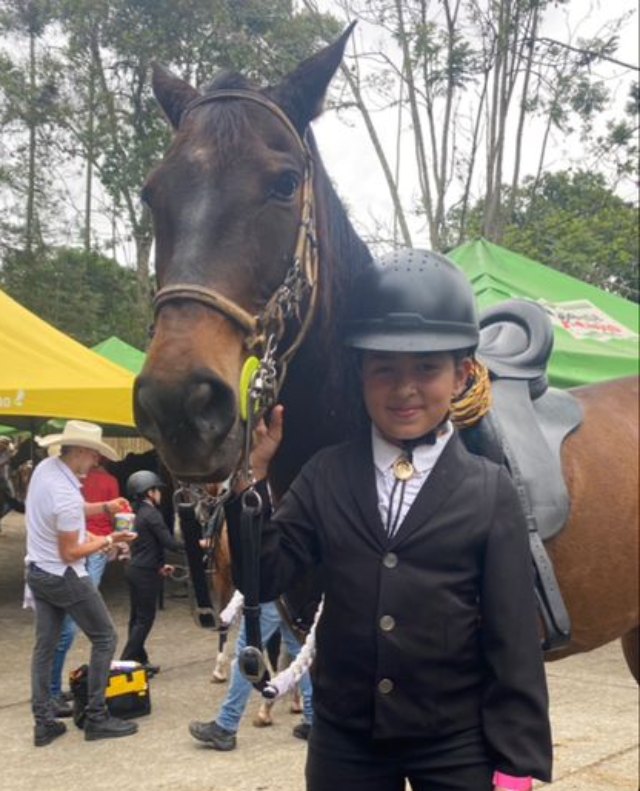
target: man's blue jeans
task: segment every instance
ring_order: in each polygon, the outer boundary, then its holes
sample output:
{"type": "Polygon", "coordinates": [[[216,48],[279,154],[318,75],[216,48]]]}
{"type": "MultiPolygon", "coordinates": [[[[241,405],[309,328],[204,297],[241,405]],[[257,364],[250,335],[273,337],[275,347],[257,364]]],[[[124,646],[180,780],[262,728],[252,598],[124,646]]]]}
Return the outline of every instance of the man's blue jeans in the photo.
{"type": "MultiPolygon", "coordinates": [[[[229,731],[236,732],[253,688],[252,684],[244,678],[238,667],[238,655],[246,644],[244,617],[241,622],[235,649],[235,656],[232,665],[230,685],[225,699],[216,719],[218,725],[229,731]]],[[[282,638],[291,657],[295,658],[300,650],[300,645],[288,626],[282,619],[275,602],[261,603],[260,626],[264,645],[279,627],[281,630],[282,638]]],[[[303,700],[303,709],[305,720],[311,723],[313,718],[312,697],[312,688],[309,674],[305,673],[300,682],[300,689],[303,700]]]]}
{"type": "MultiPolygon", "coordinates": [[[[62,673],[67,654],[73,644],[78,627],[70,615],[65,615],[54,657],[51,682],[51,697],[58,697],[62,691],[62,673]]],[[[107,555],[99,552],[87,557],[86,564],[87,571],[95,586],[99,587],[107,562],[107,555]]]]}

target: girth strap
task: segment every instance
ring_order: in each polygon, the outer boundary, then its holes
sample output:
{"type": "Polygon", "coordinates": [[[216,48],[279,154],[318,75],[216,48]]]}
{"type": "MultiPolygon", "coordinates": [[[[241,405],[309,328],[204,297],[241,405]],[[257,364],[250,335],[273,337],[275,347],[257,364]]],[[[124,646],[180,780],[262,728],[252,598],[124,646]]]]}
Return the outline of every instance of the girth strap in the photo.
{"type": "Polygon", "coordinates": [[[571,623],[553,567],[540,536],[519,465],[508,443],[503,439],[503,450],[526,518],[530,547],[535,573],[535,592],[545,629],[542,647],[545,651],[557,650],[567,645],[571,637],[571,623]]]}

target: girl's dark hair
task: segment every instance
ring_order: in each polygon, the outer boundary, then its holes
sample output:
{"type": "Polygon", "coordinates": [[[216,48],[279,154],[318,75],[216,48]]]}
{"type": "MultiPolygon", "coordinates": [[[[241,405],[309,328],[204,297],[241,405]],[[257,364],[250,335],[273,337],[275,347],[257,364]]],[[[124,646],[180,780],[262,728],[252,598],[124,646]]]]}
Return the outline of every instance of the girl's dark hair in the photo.
{"type": "Polygon", "coordinates": [[[462,362],[463,359],[468,358],[475,359],[475,353],[476,347],[468,347],[470,348],[460,350],[456,350],[452,352],[453,359],[455,364],[458,365],[462,362]]]}

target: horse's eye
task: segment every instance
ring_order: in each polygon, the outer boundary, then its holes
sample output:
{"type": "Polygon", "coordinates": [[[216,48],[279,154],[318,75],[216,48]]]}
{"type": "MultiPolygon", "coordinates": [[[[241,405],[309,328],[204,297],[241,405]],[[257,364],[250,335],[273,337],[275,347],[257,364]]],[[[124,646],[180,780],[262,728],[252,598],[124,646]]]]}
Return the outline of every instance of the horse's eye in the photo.
{"type": "Polygon", "coordinates": [[[147,207],[151,208],[151,191],[148,186],[144,186],[140,192],[140,199],[147,207]]]}
{"type": "Polygon", "coordinates": [[[294,196],[298,188],[300,181],[298,174],[292,171],[288,171],[280,174],[274,182],[271,189],[271,195],[280,200],[291,200],[294,196]]]}

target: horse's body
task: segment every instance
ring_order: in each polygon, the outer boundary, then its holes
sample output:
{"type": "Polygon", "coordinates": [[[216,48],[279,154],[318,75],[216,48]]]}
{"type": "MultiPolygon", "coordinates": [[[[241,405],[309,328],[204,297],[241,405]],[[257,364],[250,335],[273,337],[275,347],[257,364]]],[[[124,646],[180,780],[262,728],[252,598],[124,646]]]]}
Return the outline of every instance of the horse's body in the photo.
{"type": "Polygon", "coordinates": [[[639,615],[638,580],[638,378],[629,378],[573,389],[584,410],[584,421],[578,431],[568,437],[563,448],[563,467],[571,498],[571,512],[567,525],[559,535],[548,542],[547,548],[552,559],[572,622],[572,638],[569,647],[557,656],[591,650],[626,634],[623,644],[630,668],[638,680],[637,648],[639,615]]]}
{"type": "MultiPolygon", "coordinates": [[[[288,199],[273,200],[260,187],[293,172],[299,185],[303,173],[298,149],[277,115],[242,98],[201,105],[197,91],[163,71],[156,74],[155,93],[177,131],[173,146],[148,183],[157,235],[157,270],[160,287],[185,282],[215,289],[248,311],[258,313],[287,270],[281,259],[293,251],[301,202],[299,190],[288,199]]],[[[574,638],[562,655],[591,649],[626,634],[629,647],[638,633],[637,556],[637,381],[625,380],[576,390],[585,411],[584,423],[564,446],[564,464],[572,501],[570,524],[548,545],[572,620],[574,638]]],[[[163,304],[156,317],[155,334],[136,392],[136,416],[140,430],[155,443],[168,466],[187,479],[224,479],[237,464],[242,448],[243,427],[237,411],[240,371],[248,354],[240,328],[225,314],[188,297],[163,304]]],[[[343,439],[362,417],[356,384],[343,356],[338,330],[343,316],[343,298],[354,276],[369,263],[369,252],[354,232],[314,150],[316,208],[320,263],[318,311],[310,331],[291,365],[280,399],[285,407],[285,439],[271,471],[278,492],[284,490],[306,459],[318,448],[343,439]]],[[[286,113],[302,136],[315,113],[344,48],[344,38],[304,63],[265,95],[286,113]]],[[[214,83],[214,89],[239,87],[254,91],[236,75],[214,83]]]]}

